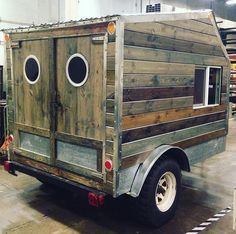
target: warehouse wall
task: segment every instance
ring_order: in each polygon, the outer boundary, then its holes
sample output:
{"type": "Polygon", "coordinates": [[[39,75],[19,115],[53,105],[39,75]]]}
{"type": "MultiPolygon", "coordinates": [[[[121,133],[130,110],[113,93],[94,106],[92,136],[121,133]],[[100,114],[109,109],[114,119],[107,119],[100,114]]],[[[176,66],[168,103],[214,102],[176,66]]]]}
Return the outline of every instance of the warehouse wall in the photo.
{"type": "Polygon", "coordinates": [[[18,1],[12,0],[6,1],[0,1],[0,28],[4,28],[13,27],[20,25],[20,26],[34,24],[39,24],[47,22],[55,22],[60,19],[64,20],[65,15],[64,10],[65,0],[16,0],[18,1]]]}

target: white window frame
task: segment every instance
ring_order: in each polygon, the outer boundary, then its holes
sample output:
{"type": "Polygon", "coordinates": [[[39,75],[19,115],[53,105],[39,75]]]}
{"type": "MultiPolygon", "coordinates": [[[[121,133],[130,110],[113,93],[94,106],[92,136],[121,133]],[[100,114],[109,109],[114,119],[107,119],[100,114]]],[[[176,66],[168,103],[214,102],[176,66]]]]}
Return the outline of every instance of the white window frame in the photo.
{"type": "Polygon", "coordinates": [[[222,74],[222,67],[218,66],[198,66],[194,68],[196,69],[199,68],[204,68],[206,72],[205,71],[204,84],[205,89],[204,91],[203,104],[194,104],[193,107],[195,109],[207,107],[216,106],[220,105],[220,96],[221,92],[222,74]],[[220,69],[220,84],[219,98],[218,103],[214,104],[208,104],[209,98],[209,84],[210,70],[211,68],[215,68],[220,69]]]}

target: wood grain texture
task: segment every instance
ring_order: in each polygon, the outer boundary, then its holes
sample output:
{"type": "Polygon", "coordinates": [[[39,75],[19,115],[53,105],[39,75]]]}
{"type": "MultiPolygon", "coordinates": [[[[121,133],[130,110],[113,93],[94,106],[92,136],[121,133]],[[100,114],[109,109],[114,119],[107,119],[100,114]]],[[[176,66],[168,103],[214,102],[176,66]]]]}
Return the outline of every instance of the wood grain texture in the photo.
{"type": "Polygon", "coordinates": [[[89,179],[83,176],[61,169],[57,167],[53,167],[40,162],[35,161],[24,157],[25,156],[18,153],[16,153],[14,157],[15,161],[23,164],[24,165],[49,173],[62,178],[67,179],[73,182],[97,189],[98,190],[104,191],[110,194],[113,194],[112,187],[114,186],[110,183],[103,184],[101,180],[102,179],[100,179],[96,177],[92,177],[89,179]]]}
{"type": "Polygon", "coordinates": [[[50,28],[50,30],[43,28],[40,30],[22,33],[23,32],[17,33],[12,33],[11,36],[12,41],[24,40],[26,39],[33,40],[43,38],[53,38],[66,37],[70,37],[71,35],[78,36],[92,34],[101,34],[106,33],[107,26],[108,22],[102,22],[104,23],[100,23],[94,24],[77,26],[72,23],[67,24],[67,27],[58,27],[50,28]]]}
{"type": "Polygon", "coordinates": [[[124,41],[125,39],[125,45],[129,45],[141,47],[145,47],[175,51],[194,53],[201,54],[219,56],[224,57],[224,55],[221,48],[218,42],[218,45],[214,46],[215,45],[210,45],[194,42],[182,40],[175,39],[173,38],[156,35],[151,34],[125,30],[125,36],[124,41]]]}
{"type": "Polygon", "coordinates": [[[191,31],[198,32],[204,34],[215,36],[215,32],[214,28],[212,24],[211,25],[209,20],[209,24],[207,24],[197,20],[178,20],[176,21],[162,21],[161,23],[165,25],[172,26],[176,27],[177,28],[185,29],[191,31]]]}
{"type": "Polygon", "coordinates": [[[193,96],[185,96],[187,97],[172,98],[158,99],[143,101],[138,101],[124,102],[123,104],[123,108],[122,112],[123,116],[140,114],[143,113],[154,112],[172,109],[188,107],[193,106],[193,96]]]}
{"type": "Polygon", "coordinates": [[[202,65],[211,66],[226,66],[227,62],[225,58],[223,57],[206,55],[202,54],[196,54],[198,53],[193,54],[184,52],[171,51],[159,49],[133,46],[125,46],[124,54],[124,58],[128,60],[133,60],[154,61],[171,63],[190,64],[202,65]]]}
{"type": "Polygon", "coordinates": [[[222,120],[214,122],[213,122],[196,126],[194,127],[186,128],[181,130],[170,132],[156,136],[143,139],[139,140],[129,143],[122,144],[122,157],[124,157],[152,150],[161,145],[166,144],[170,145],[176,142],[182,141],[186,139],[195,137],[199,135],[206,134],[209,132],[220,130],[226,128],[226,120],[222,120]]]}
{"type": "Polygon", "coordinates": [[[83,37],[57,39],[57,64],[61,64],[61,66],[57,66],[57,88],[58,90],[57,101],[61,106],[57,112],[57,131],[79,136],[98,140],[102,140],[103,134],[103,93],[101,89],[97,89],[97,87],[103,87],[104,74],[103,69],[104,53],[103,44],[91,44],[91,36],[85,36],[83,37]],[[81,53],[87,60],[89,64],[89,72],[88,79],[82,87],[75,87],[70,84],[65,76],[66,72],[66,63],[69,57],[76,53],[81,53]]]}
{"type": "Polygon", "coordinates": [[[174,121],[185,118],[193,117],[206,114],[214,113],[222,111],[225,111],[227,107],[226,105],[220,105],[218,106],[201,108],[199,109],[193,109],[192,107],[186,108],[181,108],[165,111],[155,112],[140,114],[136,115],[124,116],[122,120],[122,129],[124,130],[134,128],[161,123],[172,121],[174,121]]]}
{"type": "Polygon", "coordinates": [[[185,74],[187,75],[182,74],[178,75],[172,74],[174,75],[156,74],[131,74],[133,73],[128,74],[124,74],[123,80],[123,84],[124,88],[146,87],[163,87],[176,86],[174,87],[181,86],[193,86],[194,84],[194,70],[192,70],[192,74],[185,74]]]}
{"type": "Polygon", "coordinates": [[[20,49],[13,49],[12,53],[13,57],[14,70],[13,71],[14,76],[15,100],[15,121],[18,123],[45,129],[49,129],[50,110],[49,101],[49,82],[50,78],[49,74],[50,70],[49,55],[50,48],[48,40],[34,40],[36,41],[22,42],[20,49]],[[23,64],[28,55],[34,55],[38,58],[40,65],[40,77],[36,84],[29,84],[24,76],[23,71],[23,64]]]}
{"type": "MultiPolygon", "coordinates": [[[[223,129],[211,132],[204,134],[191,138],[178,142],[174,143],[173,145],[177,146],[184,149],[189,147],[203,143],[219,137],[221,137],[226,135],[226,131],[223,129]]],[[[130,156],[126,157],[122,159],[121,168],[123,169],[128,168],[137,164],[143,163],[147,157],[151,154],[152,150],[146,152],[130,156]]]]}
{"type": "Polygon", "coordinates": [[[137,101],[146,100],[157,99],[172,98],[189,96],[193,96],[194,92],[194,91],[193,87],[187,87],[178,87],[158,88],[160,87],[154,88],[150,88],[152,87],[146,88],[131,88],[127,89],[127,88],[123,90],[123,100],[124,102],[137,101]]]}
{"type": "Polygon", "coordinates": [[[200,125],[206,123],[214,122],[220,120],[222,120],[226,118],[226,113],[224,112],[219,112],[221,113],[217,113],[204,115],[179,120],[160,124],[139,128],[128,130],[122,132],[122,143],[125,143],[149,137],[176,131],[181,129],[188,128],[200,125]]]}
{"type": "MultiPolygon", "coordinates": [[[[154,22],[156,23],[147,22],[149,23],[136,23],[126,24],[125,30],[126,29],[132,31],[140,32],[154,35],[159,36],[171,38],[182,41],[188,41],[194,43],[198,43],[217,46],[219,43],[218,38],[214,35],[207,34],[186,29],[179,27],[178,28],[169,24],[165,24],[154,22]]],[[[193,21],[189,21],[190,25],[193,21]]],[[[213,32],[214,28],[212,28],[213,32]]]]}
{"type": "Polygon", "coordinates": [[[124,60],[124,74],[137,73],[144,74],[148,74],[167,75],[192,75],[195,68],[196,67],[192,64],[182,64],[170,63],[154,62],[148,61],[128,60],[124,60]]]}

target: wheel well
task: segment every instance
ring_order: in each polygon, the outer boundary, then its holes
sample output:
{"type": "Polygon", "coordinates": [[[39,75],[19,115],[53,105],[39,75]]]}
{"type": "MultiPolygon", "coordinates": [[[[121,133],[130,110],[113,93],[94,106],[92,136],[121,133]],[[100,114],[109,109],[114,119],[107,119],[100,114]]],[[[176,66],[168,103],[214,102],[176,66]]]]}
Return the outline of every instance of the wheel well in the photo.
{"type": "Polygon", "coordinates": [[[162,155],[156,162],[157,163],[161,160],[170,159],[175,160],[179,165],[182,171],[183,170],[189,172],[190,172],[190,167],[189,162],[187,156],[183,150],[179,148],[171,148],[162,155]]]}
{"type": "Polygon", "coordinates": [[[186,154],[181,148],[173,146],[167,145],[162,145],[154,150],[145,161],[141,164],[136,173],[133,182],[131,186],[131,189],[129,193],[131,196],[136,197],[138,196],[143,185],[149,173],[155,164],[160,163],[164,160],[166,159],[170,159],[175,160],[178,164],[181,170],[187,171],[189,172],[190,171],[190,167],[188,158],[186,154]]]}

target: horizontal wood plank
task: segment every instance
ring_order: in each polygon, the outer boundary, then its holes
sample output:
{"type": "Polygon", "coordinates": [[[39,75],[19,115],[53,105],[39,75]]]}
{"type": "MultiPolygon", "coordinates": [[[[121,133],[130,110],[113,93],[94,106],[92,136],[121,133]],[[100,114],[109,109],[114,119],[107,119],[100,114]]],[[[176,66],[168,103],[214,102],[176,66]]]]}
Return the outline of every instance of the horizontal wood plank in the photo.
{"type": "Polygon", "coordinates": [[[226,66],[227,64],[226,58],[217,56],[213,56],[201,54],[196,54],[198,53],[193,54],[189,53],[173,51],[164,50],[151,48],[147,48],[134,46],[125,46],[124,54],[124,58],[130,60],[156,61],[161,62],[173,63],[188,64],[192,64],[210,66],[226,66]]]}
{"type": "Polygon", "coordinates": [[[21,131],[29,133],[36,135],[47,137],[50,137],[50,131],[51,130],[37,127],[35,127],[23,124],[17,123],[15,123],[15,128],[19,130],[20,131],[21,131]]]}
{"type": "Polygon", "coordinates": [[[188,75],[181,74],[183,75],[178,75],[172,74],[174,75],[170,75],[160,74],[162,75],[156,74],[124,74],[123,83],[123,87],[125,88],[146,87],[165,87],[176,86],[174,87],[181,86],[193,86],[194,84],[194,70],[192,70],[192,74],[191,75],[187,74],[188,75]]]}
{"type": "MultiPolygon", "coordinates": [[[[189,147],[203,143],[219,137],[225,136],[226,132],[224,129],[220,129],[222,130],[219,130],[200,135],[186,140],[174,143],[173,145],[177,146],[184,149],[189,147]]],[[[153,150],[138,154],[123,158],[121,164],[121,168],[124,169],[144,162],[147,157],[151,154],[152,151],[153,150]]]]}
{"type": "Polygon", "coordinates": [[[149,74],[168,75],[192,75],[194,70],[195,70],[195,66],[191,64],[180,64],[172,63],[152,62],[144,61],[130,60],[124,60],[124,73],[127,74],[137,73],[144,74],[149,74]]]}
{"type": "Polygon", "coordinates": [[[181,108],[193,106],[193,96],[186,96],[188,97],[171,98],[161,99],[155,100],[157,99],[145,101],[140,101],[124,102],[123,104],[123,108],[122,112],[123,116],[130,115],[132,115],[144,113],[153,112],[171,109],[177,108],[181,108]]]}
{"type": "Polygon", "coordinates": [[[104,191],[110,194],[113,194],[112,188],[114,186],[110,183],[103,184],[101,179],[96,177],[94,177],[90,179],[74,173],[66,171],[57,167],[55,167],[39,162],[23,157],[19,154],[15,154],[13,159],[17,162],[30,167],[33,168],[49,173],[53,175],[58,176],[83,185],[94,188],[101,191],[104,191]]]}
{"type": "Polygon", "coordinates": [[[182,141],[188,138],[192,138],[197,136],[199,135],[206,134],[209,132],[215,131],[226,128],[226,120],[222,120],[214,122],[213,122],[184,129],[159,135],[157,136],[147,138],[140,140],[138,140],[134,142],[122,144],[122,157],[124,157],[144,152],[155,149],[157,147],[164,144],[172,144],[176,142],[182,141]]]}
{"type": "Polygon", "coordinates": [[[110,57],[115,57],[115,42],[111,42],[107,44],[107,56],[110,57]]]}
{"type": "Polygon", "coordinates": [[[152,87],[146,88],[125,88],[123,91],[123,100],[124,102],[137,101],[146,100],[157,99],[172,98],[189,96],[193,96],[194,92],[194,91],[193,87],[190,87],[186,86],[184,87],[175,87],[161,88],[157,87],[153,88],[152,87]]]}
{"type": "Polygon", "coordinates": [[[106,126],[106,140],[113,141],[114,141],[115,131],[114,133],[114,129],[115,128],[111,127],[106,126]]]}
{"type": "MultiPolygon", "coordinates": [[[[212,35],[206,34],[199,32],[178,27],[176,27],[173,25],[159,23],[155,22],[156,23],[147,22],[149,23],[137,23],[127,24],[125,25],[125,29],[154,35],[156,36],[160,36],[172,38],[174,39],[187,41],[195,43],[200,43],[210,45],[215,45],[215,46],[219,45],[219,41],[216,35],[212,35]]],[[[188,20],[189,24],[193,22],[188,20]]]]}
{"type": "Polygon", "coordinates": [[[161,23],[165,25],[172,26],[179,28],[186,29],[190,31],[199,32],[203,34],[214,35],[215,37],[215,30],[212,24],[208,24],[195,20],[179,20],[175,21],[162,21],[161,23]]]}
{"type": "Polygon", "coordinates": [[[114,127],[114,121],[115,117],[114,119],[114,114],[108,113],[106,113],[106,126],[113,127],[114,127]]]}
{"type": "Polygon", "coordinates": [[[193,42],[186,41],[184,40],[180,40],[162,36],[159,36],[151,34],[125,30],[124,44],[127,45],[137,46],[141,47],[145,47],[175,51],[185,52],[209,55],[219,56],[224,57],[224,55],[219,43],[216,47],[216,45],[209,45],[193,42]]]}
{"type": "Polygon", "coordinates": [[[226,115],[225,111],[219,113],[209,114],[197,117],[193,117],[176,121],[159,124],[145,127],[128,130],[122,132],[122,143],[125,143],[154,136],[157,135],[164,134],[170,132],[176,131],[181,129],[188,128],[195,126],[200,125],[207,123],[214,122],[220,120],[226,119],[226,115]]]}
{"type": "Polygon", "coordinates": [[[193,107],[185,108],[181,108],[165,111],[147,113],[135,115],[125,116],[122,119],[122,129],[124,130],[134,128],[161,123],[172,121],[175,121],[184,118],[194,117],[195,116],[208,114],[212,113],[216,113],[221,111],[225,111],[228,107],[225,105],[220,105],[218,106],[211,107],[207,107],[196,109],[191,108],[193,107]]]}
{"type": "Polygon", "coordinates": [[[196,137],[190,138],[187,139],[179,142],[174,143],[173,145],[184,149],[192,146],[195,145],[209,141],[209,140],[224,136],[225,136],[227,132],[226,131],[225,129],[221,129],[221,130],[214,131],[207,134],[204,134],[196,137]]]}

